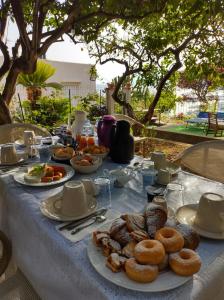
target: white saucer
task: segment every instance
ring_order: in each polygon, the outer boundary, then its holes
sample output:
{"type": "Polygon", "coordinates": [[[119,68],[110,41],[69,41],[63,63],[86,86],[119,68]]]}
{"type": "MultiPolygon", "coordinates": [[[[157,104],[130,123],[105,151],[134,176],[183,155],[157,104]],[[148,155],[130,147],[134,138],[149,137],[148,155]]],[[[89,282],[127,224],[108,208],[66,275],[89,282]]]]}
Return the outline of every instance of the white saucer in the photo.
{"type": "Polygon", "coordinates": [[[14,166],[15,165],[16,166],[21,164],[25,162],[27,159],[23,158],[19,158],[21,159],[18,159],[18,161],[10,163],[11,162],[5,163],[1,163],[1,160],[0,162],[0,166],[14,166]]]}
{"type": "Polygon", "coordinates": [[[190,205],[185,205],[179,208],[176,213],[176,218],[179,223],[190,225],[198,234],[204,237],[214,239],[218,239],[223,240],[224,238],[224,232],[220,233],[216,233],[207,231],[199,227],[194,224],[194,221],[198,206],[198,204],[188,204],[190,205]]]}
{"type": "Polygon", "coordinates": [[[87,194],[88,209],[86,213],[78,216],[77,215],[73,216],[70,216],[62,214],[60,211],[55,209],[55,205],[53,204],[57,201],[60,201],[62,194],[63,193],[60,193],[50,197],[42,202],[41,201],[40,208],[42,214],[51,219],[58,221],[73,221],[81,219],[86,217],[93,213],[96,209],[97,205],[96,198],[87,194]]]}

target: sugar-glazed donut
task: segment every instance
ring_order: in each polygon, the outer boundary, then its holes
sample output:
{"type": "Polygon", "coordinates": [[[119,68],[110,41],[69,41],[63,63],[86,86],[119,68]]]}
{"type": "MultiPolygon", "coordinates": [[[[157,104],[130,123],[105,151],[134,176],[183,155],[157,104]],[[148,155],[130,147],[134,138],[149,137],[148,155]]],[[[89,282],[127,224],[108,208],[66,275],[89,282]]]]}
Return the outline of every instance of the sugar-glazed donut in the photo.
{"type": "Polygon", "coordinates": [[[186,276],[190,276],[199,271],[201,266],[201,261],[199,255],[194,251],[190,249],[183,248],[183,249],[176,253],[171,253],[169,256],[169,264],[172,270],[179,275],[186,276]]]}
{"type": "Polygon", "coordinates": [[[164,227],[162,228],[156,232],[155,237],[156,240],[160,241],[163,245],[165,249],[166,252],[170,253],[179,251],[183,248],[184,244],[184,239],[183,237],[178,231],[173,228],[169,227],[164,227]]]}
{"type": "Polygon", "coordinates": [[[160,263],[164,260],[165,254],[165,250],[163,246],[159,241],[153,240],[143,240],[136,245],[134,251],[134,256],[139,263],[144,264],[149,264],[156,265],[160,263]]]}
{"type": "Polygon", "coordinates": [[[137,262],[134,258],[129,258],[125,263],[125,270],[128,277],[133,280],[138,282],[145,283],[155,280],[158,274],[158,266],[154,265],[142,265],[137,262]]]}

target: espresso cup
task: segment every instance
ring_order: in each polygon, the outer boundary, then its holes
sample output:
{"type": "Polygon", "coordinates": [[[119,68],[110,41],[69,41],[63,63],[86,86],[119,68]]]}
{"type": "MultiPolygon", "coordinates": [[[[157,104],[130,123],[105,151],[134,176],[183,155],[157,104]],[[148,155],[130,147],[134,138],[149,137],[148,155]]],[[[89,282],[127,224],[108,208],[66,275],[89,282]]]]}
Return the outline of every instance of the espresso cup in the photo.
{"type": "Polygon", "coordinates": [[[81,182],[83,183],[86,193],[93,196],[97,196],[99,193],[99,187],[90,179],[82,179],[81,182]]]}
{"type": "Polygon", "coordinates": [[[151,159],[154,163],[155,169],[157,170],[162,169],[166,167],[166,160],[165,153],[157,151],[151,154],[151,159]]]}
{"type": "Polygon", "coordinates": [[[16,151],[15,146],[13,143],[9,143],[9,144],[2,145],[1,148],[1,162],[2,164],[7,163],[15,163],[19,160],[18,159],[16,151]]]}
{"type": "Polygon", "coordinates": [[[29,145],[34,144],[35,142],[35,135],[34,131],[31,131],[25,130],[23,135],[24,143],[26,146],[29,145]]]}
{"type": "Polygon", "coordinates": [[[60,207],[58,207],[58,203],[57,203],[59,200],[55,202],[55,206],[54,204],[55,209],[60,210],[60,211],[63,215],[76,217],[81,216],[87,213],[88,207],[86,192],[83,183],[80,181],[70,181],[65,183],[64,188],[63,186],[62,196],[60,200],[60,207]]]}
{"type": "Polygon", "coordinates": [[[201,196],[196,214],[194,222],[195,225],[207,231],[217,233],[223,233],[224,231],[224,197],[221,195],[213,193],[206,193],[201,196]]]}

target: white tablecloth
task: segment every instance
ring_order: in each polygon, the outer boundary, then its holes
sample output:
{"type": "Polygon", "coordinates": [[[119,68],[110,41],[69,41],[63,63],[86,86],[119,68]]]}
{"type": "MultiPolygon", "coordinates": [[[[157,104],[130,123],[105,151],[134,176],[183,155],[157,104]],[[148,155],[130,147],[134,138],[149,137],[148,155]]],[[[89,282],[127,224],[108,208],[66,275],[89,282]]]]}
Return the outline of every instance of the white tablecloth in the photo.
{"type": "MultiPolygon", "coordinates": [[[[203,262],[203,266],[200,272],[191,281],[180,287],[170,291],[155,293],[147,293],[135,292],[116,286],[103,278],[93,268],[88,260],[86,248],[89,237],[77,243],[70,242],[57,232],[55,228],[56,222],[50,220],[41,215],[39,207],[40,202],[59,190],[63,187],[45,188],[34,188],[17,184],[11,175],[1,175],[0,180],[0,207],[1,227],[13,242],[13,254],[17,264],[24,273],[42,299],[50,300],[95,299],[157,299],[195,299],[199,300],[214,299],[223,299],[224,267],[224,241],[202,239],[199,249],[198,249],[203,262]]],[[[112,189],[112,207],[116,210],[123,212],[139,211],[143,209],[147,201],[140,181],[134,179],[126,188],[118,189],[112,189]]],[[[224,193],[223,185],[203,179],[187,173],[180,172],[177,179],[184,184],[187,195],[186,202],[194,202],[198,200],[203,192],[212,191],[224,193]]],[[[119,166],[106,161],[97,174],[91,176],[99,176],[104,168],[115,168],[119,166]]],[[[80,177],[75,175],[75,179],[80,177]]]]}

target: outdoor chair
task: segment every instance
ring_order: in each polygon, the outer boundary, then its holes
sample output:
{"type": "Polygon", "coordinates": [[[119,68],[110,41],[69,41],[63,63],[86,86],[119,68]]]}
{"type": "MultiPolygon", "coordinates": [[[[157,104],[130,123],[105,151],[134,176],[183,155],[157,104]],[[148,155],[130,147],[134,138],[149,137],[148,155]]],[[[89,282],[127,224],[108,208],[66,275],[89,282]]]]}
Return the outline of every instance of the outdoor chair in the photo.
{"type": "Polygon", "coordinates": [[[190,172],[207,178],[216,181],[224,183],[224,141],[216,140],[212,141],[208,141],[196,144],[188,148],[182,152],[176,160],[175,163],[177,163],[185,170],[190,172]]]}
{"type": "Polygon", "coordinates": [[[216,113],[209,113],[208,116],[208,125],[206,131],[206,135],[210,134],[208,133],[214,132],[214,136],[218,136],[216,135],[220,132],[221,137],[224,129],[224,120],[222,121],[221,122],[218,118],[218,114],[216,113]]]}
{"type": "Polygon", "coordinates": [[[186,120],[186,126],[187,128],[188,124],[205,125],[208,123],[208,112],[199,112],[196,118],[191,118],[193,119],[186,120]]]}
{"type": "Polygon", "coordinates": [[[10,124],[0,125],[0,144],[8,143],[11,142],[15,142],[16,140],[23,139],[23,134],[25,130],[30,130],[34,131],[35,135],[46,137],[52,135],[45,129],[32,124],[24,123],[14,123],[10,124]]]}
{"type": "MultiPolygon", "coordinates": [[[[125,120],[130,123],[131,127],[134,126],[138,126],[140,129],[145,130],[146,130],[146,127],[142,124],[134,119],[126,115],[120,114],[113,114],[113,115],[117,121],[121,120],[125,120]]],[[[146,143],[148,139],[148,137],[146,137],[134,136],[134,141],[135,147],[139,145],[143,155],[144,158],[146,154],[146,143]]]]}
{"type": "Polygon", "coordinates": [[[13,275],[6,279],[5,277],[7,277],[5,273],[6,272],[10,262],[12,254],[12,247],[11,243],[2,231],[0,229],[0,247],[2,255],[0,259],[0,299],[3,300],[41,300],[29,282],[23,274],[19,269],[13,275]]]}

